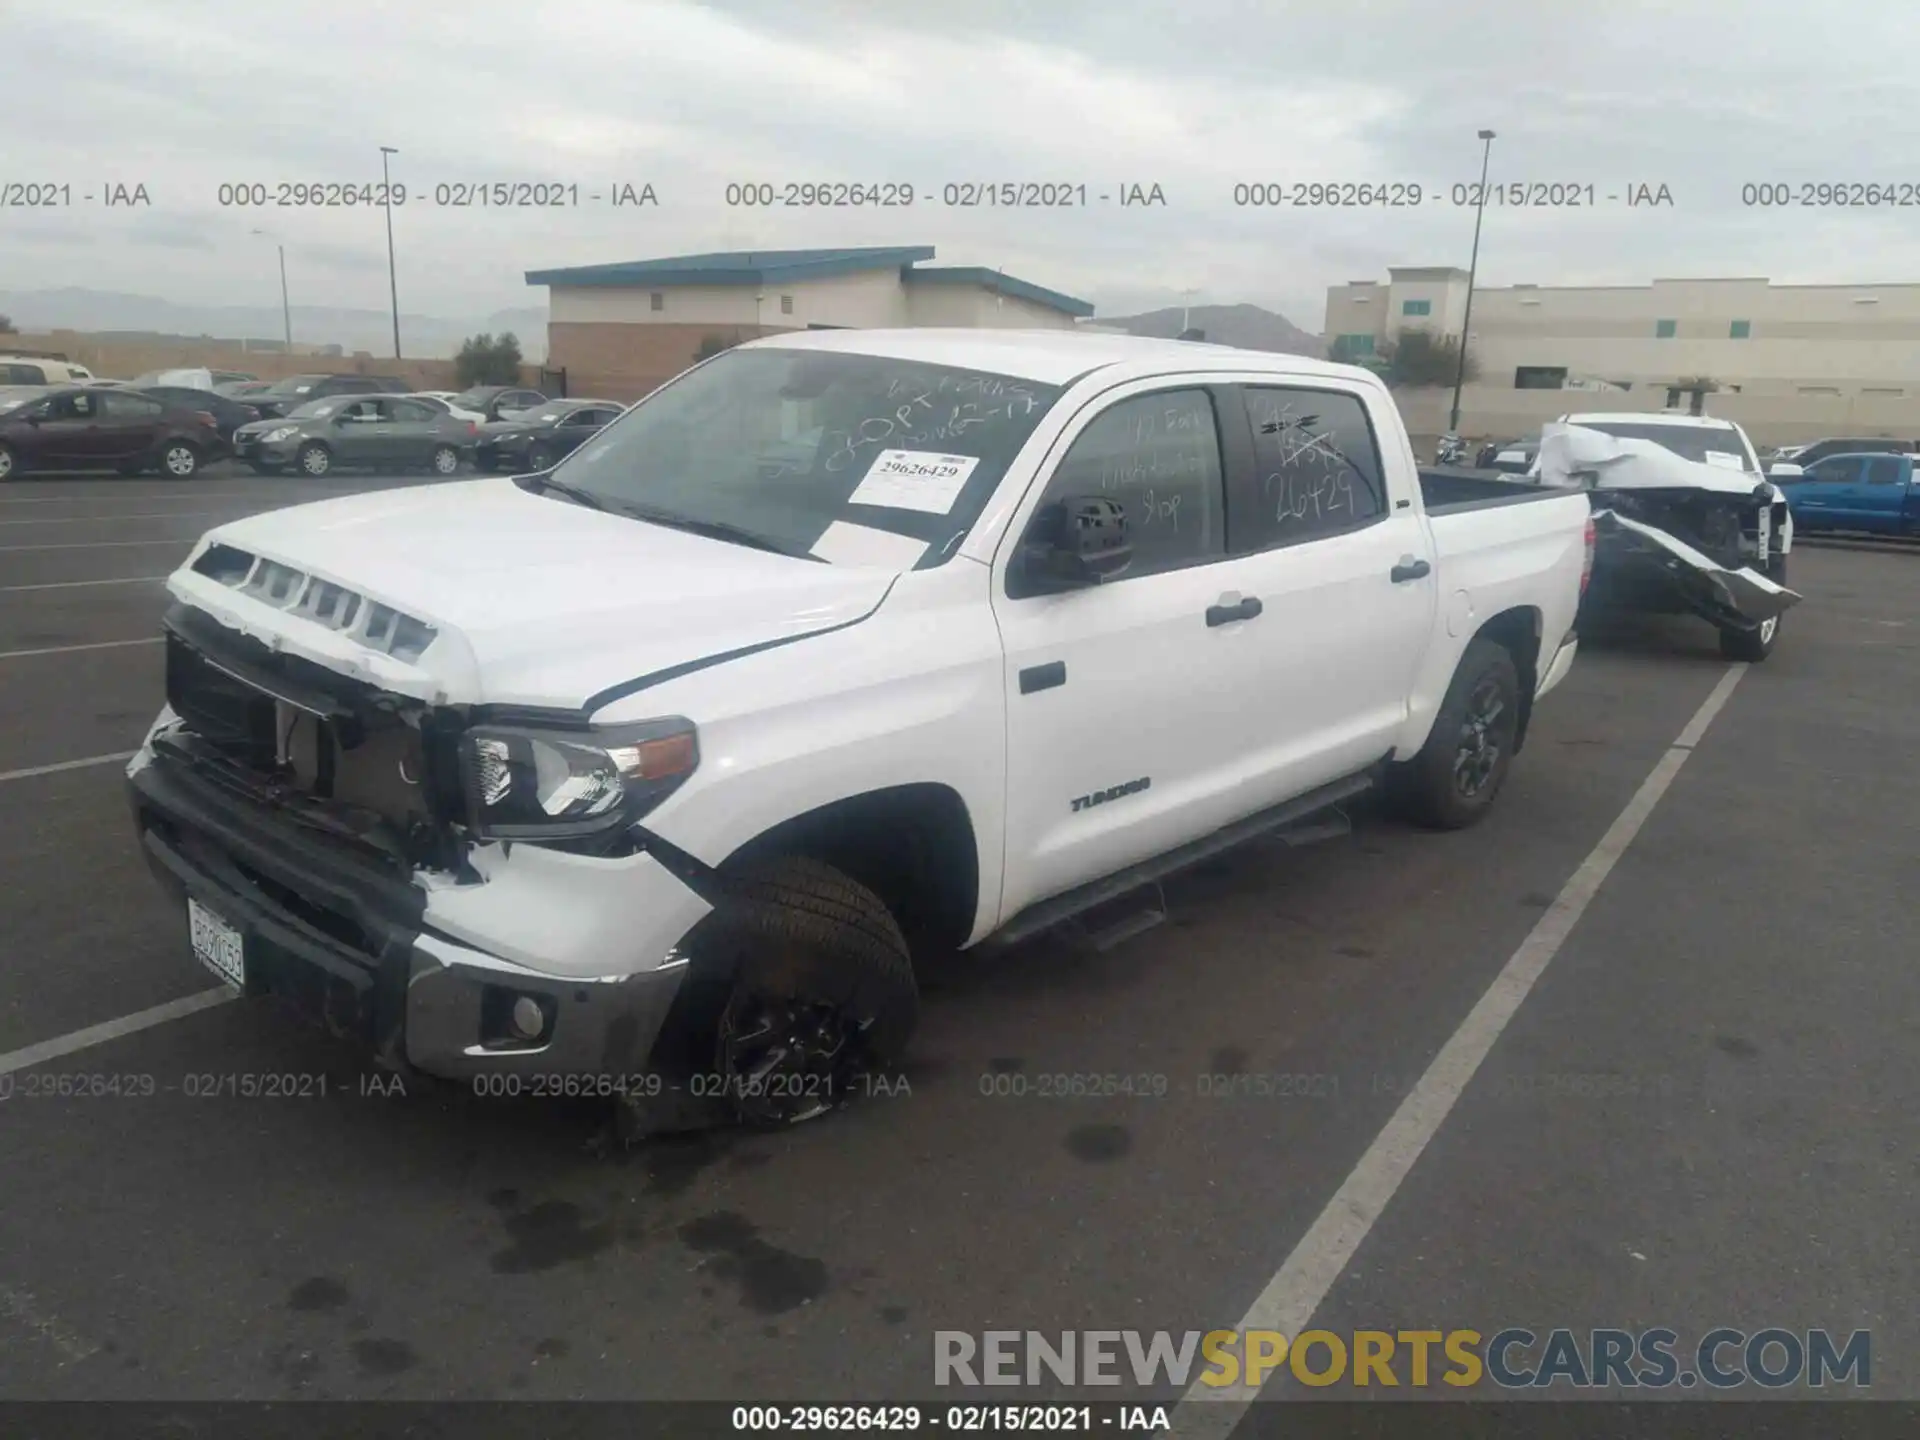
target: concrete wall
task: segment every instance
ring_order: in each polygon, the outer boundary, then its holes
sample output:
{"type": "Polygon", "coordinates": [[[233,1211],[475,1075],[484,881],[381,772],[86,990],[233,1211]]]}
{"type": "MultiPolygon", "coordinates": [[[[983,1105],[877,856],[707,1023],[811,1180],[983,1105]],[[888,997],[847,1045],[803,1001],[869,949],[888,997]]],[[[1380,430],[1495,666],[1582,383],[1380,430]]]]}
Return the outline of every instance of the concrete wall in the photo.
{"type": "MultiPolygon", "coordinates": [[[[140,342],[98,339],[84,332],[60,331],[0,334],[0,352],[58,352],[104,379],[130,379],[149,371],[173,368],[203,368],[241,371],[268,380],[309,373],[371,373],[397,376],[419,390],[460,389],[452,359],[402,359],[359,352],[345,356],[244,350],[234,342],[193,340],[140,342]]],[[[522,365],[522,383],[537,385],[541,371],[539,365],[522,365]]]]}

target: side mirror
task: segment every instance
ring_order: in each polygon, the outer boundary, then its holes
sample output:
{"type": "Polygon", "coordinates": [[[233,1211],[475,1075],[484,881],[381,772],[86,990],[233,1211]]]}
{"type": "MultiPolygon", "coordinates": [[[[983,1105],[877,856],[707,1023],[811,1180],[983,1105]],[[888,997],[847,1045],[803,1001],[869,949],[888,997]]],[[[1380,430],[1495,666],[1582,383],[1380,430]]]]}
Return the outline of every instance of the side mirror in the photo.
{"type": "Polygon", "coordinates": [[[1770,466],[1767,472],[1767,479],[1775,481],[1792,481],[1804,478],[1805,472],[1803,467],[1792,463],[1782,462],[1770,466]]]}
{"type": "Polygon", "coordinates": [[[1020,551],[1021,576],[1030,593],[1053,592],[1101,584],[1123,572],[1132,562],[1130,527],[1123,504],[1103,496],[1074,496],[1052,504],[1036,516],[1020,551]]]}

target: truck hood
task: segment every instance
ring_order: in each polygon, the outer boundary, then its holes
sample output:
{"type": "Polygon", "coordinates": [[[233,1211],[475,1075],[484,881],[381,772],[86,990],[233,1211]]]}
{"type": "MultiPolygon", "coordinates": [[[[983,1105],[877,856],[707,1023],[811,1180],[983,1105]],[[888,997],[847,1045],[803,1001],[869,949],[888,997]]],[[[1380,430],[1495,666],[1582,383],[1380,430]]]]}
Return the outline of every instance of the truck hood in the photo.
{"type": "Polygon", "coordinates": [[[1594,489],[1697,489],[1752,497],[1758,489],[1777,497],[1770,484],[1736,464],[1723,466],[1690,461],[1656,442],[1637,438],[1621,438],[1584,426],[1555,422],[1544,427],[1539,447],[1537,466],[1541,480],[1548,485],[1580,485],[1582,476],[1592,475],[1594,489]]]}
{"type": "MultiPolygon", "coordinates": [[[[508,479],[485,479],[342,497],[253,516],[209,531],[168,585],[176,599],[206,611],[227,627],[381,689],[433,703],[579,707],[613,687],[857,623],[879,608],[898,568],[838,565],[785,557],[597,511],[558,498],[527,493],[508,479]],[[325,618],[324,586],[334,586],[362,600],[344,625],[325,618]],[[243,553],[208,555],[217,546],[243,553]]],[[[335,617],[350,608],[336,599],[335,617]]]]}

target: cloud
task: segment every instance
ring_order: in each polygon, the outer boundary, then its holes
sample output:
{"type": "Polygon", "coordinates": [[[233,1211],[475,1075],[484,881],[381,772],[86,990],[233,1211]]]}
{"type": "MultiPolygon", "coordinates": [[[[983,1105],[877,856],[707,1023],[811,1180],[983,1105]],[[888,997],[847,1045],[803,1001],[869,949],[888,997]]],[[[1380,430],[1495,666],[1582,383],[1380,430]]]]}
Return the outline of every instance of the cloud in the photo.
{"type": "Polygon", "coordinates": [[[520,278],[526,269],[718,248],[933,243],[943,262],[990,264],[1117,310],[1173,302],[1190,287],[1210,302],[1256,301],[1318,329],[1326,286],[1402,264],[1465,263],[1473,219],[1452,188],[1478,179],[1480,127],[1495,128],[1492,179],[1595,188],[1594,205],[1490,207],[1480,254],[1486,283],[1640,283],[1656,274],[1765,274],[1781,282],[1901,278],[1920,268],[1920,205],[1856,209],[1746,204],[1743,185],[1824,180],[1919,185],[1906,7],[1865,2],[1828,25],[1781,1],[1576,7],[1487,0],[1469,10],[1408,3],[1289,5],[1193,0],[1174,6],[1087,0],[974,0],[966,7],[760,0],[707,4],[580,0],[558,22],[502,0],[469,0],[454,23],[422,6],[362,12],[301,0],[263,9],[234,0],[71,0],[9,14],[12,112],[60,118],[31,130],[33,160],[46,180],[146,182],[154,198],[151,227],[80,207],[29,225],[1,212],[14,289],[75,285],[218,301],[233,274],[267,276],[257,227],[284,243],[312,304],[384,306],[386,218],[377,208],[223,205],[221,185],[378,181],[383,143],[410,198],[393,220],[404,309],[466,316],[540,301],[520,278]],[[1123,182],[1162,186],[1165,209],[947,207],[945,184],[997,180],[1052,181],[1109,193],[1123,182]],[[909,181],[916,204],[895,210],[728,206],[729,182],[909,181]],[[1413,208],[1235,205],[1236,183],[1417,183],[1441,196],[1413,208]],[[443,185],[520,179],[579,186],[581,203],[536,210],[435,204],[443,185]],[[658,208],[624,211],[583,198],[621,183],[655,185],[658,208]],[[1598,198],[1638,183],[1668,186],[1673,206],[1639,210],[1598,198]]]}

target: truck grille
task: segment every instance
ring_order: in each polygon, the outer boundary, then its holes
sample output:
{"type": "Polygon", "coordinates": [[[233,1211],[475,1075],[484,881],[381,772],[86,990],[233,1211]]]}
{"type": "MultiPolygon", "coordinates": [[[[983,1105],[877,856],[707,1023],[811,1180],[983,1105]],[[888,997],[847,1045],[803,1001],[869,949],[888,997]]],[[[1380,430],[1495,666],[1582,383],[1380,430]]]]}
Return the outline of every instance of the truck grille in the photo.
{"type": "Polygon", "coordinates": [[[369,599],[348,588],[233,546],[215,543],[194,562],[193,571],[252,598],[341,632],[371,649],[410,662],[418,659],[437,636],[437,630],[426,622],[369,599]]]}

